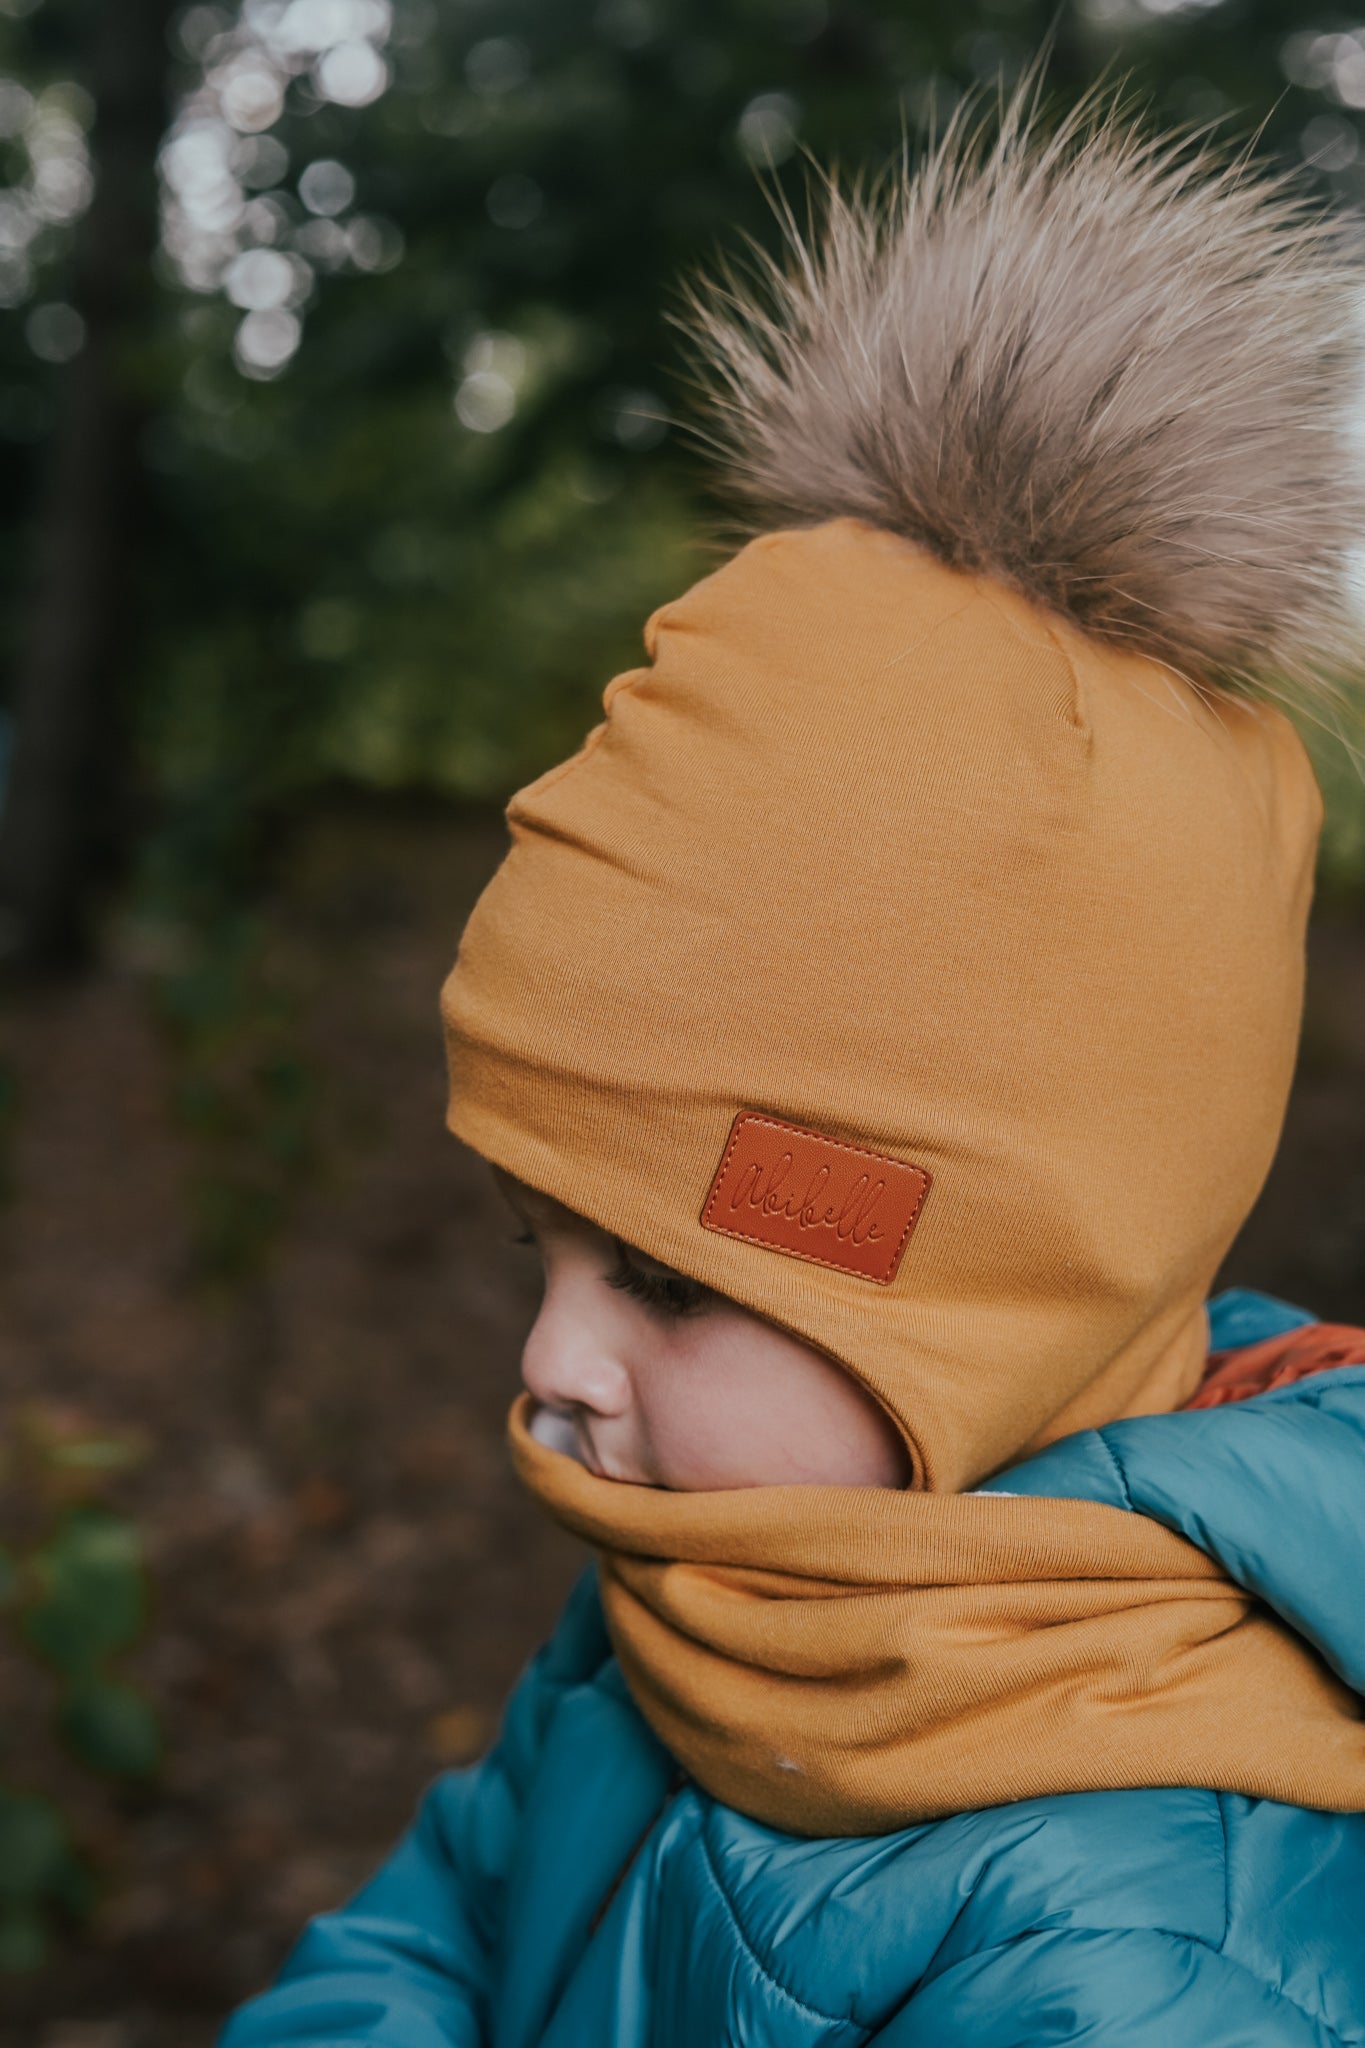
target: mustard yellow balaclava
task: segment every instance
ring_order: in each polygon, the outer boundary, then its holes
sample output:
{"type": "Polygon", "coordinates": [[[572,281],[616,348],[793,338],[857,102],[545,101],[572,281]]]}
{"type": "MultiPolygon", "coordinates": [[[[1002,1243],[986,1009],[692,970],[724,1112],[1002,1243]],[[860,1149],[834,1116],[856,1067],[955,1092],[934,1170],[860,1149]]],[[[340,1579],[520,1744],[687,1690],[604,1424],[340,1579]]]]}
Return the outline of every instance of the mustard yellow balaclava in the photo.
{"type": "Polygon", "coordinates": [[[1294,729],[1265,698],[1225,687],[1233,670],[1302,675],[1331,649],[1342,560],[1360,510],[1339,428],[1353,392],[1351,280],[1330,239],[1282,189],[1146,144],[1092,107],[1049,142],[1015,108],[989,151],[959,126],[914,180],[855,204],[831,196],[822,238],[747,307],[721,294],[699,312],[727,399],[741,481],[780,521],[648,624],[648,665],[615,679],[584,747],[512,800],[512,849],[472,915],[444,993],[452,1131],[515,1176],[813,1343],[862,1381],[899,1425],[915,1463],[913,1491],[782,1486],[689,1496],[601,1480],[530,1436],[524,1400],[510,1425],[520,1471],[556,1514],[598,1548],[607,1624],[639,1706],[681,1762],[715,1795],[770,1823],[805,1833],[862,1832],[1040,1792],[1163,1783],[1210,1784],[1307,1804],[1365,1808],[1365,1740],[1358,1705],[1308,1648],[1180,1536],[1101,1505],[970,1494],[981,1478],[1066,1432],[1184,1403],[1202,1374],[1208,1284],[1270,1166],[1294,1062],[1319,795],[1294,729]]]}

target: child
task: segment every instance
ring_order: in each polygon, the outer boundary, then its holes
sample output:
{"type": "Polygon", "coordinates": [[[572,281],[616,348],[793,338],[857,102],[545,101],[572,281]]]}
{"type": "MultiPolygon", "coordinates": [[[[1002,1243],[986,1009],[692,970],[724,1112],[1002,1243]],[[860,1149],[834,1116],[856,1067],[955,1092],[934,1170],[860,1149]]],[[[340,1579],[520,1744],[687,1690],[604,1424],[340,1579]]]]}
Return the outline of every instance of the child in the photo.
{"type": "Polygon", "coordinates": [[[1365,509],[1346,430],[1357,396],[1356,281],[1332,235],[1279,183],[1143,141],[1093,103],[1048,141],[1021,96],[988,151],[959,124],[914,179],[862,201],[831,196],[820,239],[750,298],[727,284],[696,307],[738,483],[772,518],[736,557],[649,623],[650,666],[617,679],[582,750],[513,800],[511,852],[472,916],[445,994],[453,1130],[491,1161],[544,1258],[547,1284],[510,1430],[522,1477],[600,1559],[514,1695],[490,1757],[436,1782],[409,1837],[353,1903],[313,1923],[274,1987],[229,2024],[224,2048],[684,2048],[1100,2042],[1270,2048],[1365,2042],[1365,1340],[1256,1295],[1205,1296],[1271,1162],[1294,1060],[1319,799],[1300,741],[1254,680],[1306,686],[1345,645],[1345,563],[1365,509]]]}

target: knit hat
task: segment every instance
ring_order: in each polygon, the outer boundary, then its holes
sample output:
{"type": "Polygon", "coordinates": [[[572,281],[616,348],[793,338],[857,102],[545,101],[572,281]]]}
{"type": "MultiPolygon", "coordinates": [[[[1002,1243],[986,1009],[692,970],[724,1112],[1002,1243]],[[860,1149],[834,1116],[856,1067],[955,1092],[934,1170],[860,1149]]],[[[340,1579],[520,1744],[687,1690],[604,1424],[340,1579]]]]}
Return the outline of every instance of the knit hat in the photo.
{"type": "Polygon", "coordinates": [[[785,1827],[856,1831],[1004,1797],[1098,1783],[1217,1782],[1309,1803],[1365,1805],[1365,1744],[1334,1679],[1180,1538],[1098,1506],[953,1498],[1020,1454],[1076,1429],[1183,1403],[1206,1354],[1205,1293],[1272,1160],[1294,1061],[1319,797],[1299,739],[1255,679],[1305,684],[1343,645],[1343,564],[1363,509],[1342,428],[1355,395],[1354,280],[1326,227],[1284,185],[1139,136],[1094,102],[1048,140],[1020,99],[989,149],[960,120],[922,170],[862,199],[829,195],[820,235],[744,298],[731,279],[696,305],[736,481],[777,523],[647,625],[648,666],[616,678],[584,747],[512,800],[512,849],[473,913],[444,993],[452,1130],[489,1159],[636,1246],[774,1320],[843,1364],[893,1416],[912,1452],[917,1491],[787,1487],[681,1498],[595,1479],[512,1424],[521,1469],[561,1516],[601,1548],[606,1614],[637,1700],[673,1751],[720,1797],[785,1827]],[[1271,1682],[1289,1714],[1227,1764],[1229,1701],[1271,1682]],[[928,1641],[955,1672],[951,1710],[922,1686],[928,1641]],[[1100,1670],[1141,1702],[1135,1718],[1094,1710],[1100,1670]],[[949,1593],[924,1635],[926,1587],[949,1593]]]}

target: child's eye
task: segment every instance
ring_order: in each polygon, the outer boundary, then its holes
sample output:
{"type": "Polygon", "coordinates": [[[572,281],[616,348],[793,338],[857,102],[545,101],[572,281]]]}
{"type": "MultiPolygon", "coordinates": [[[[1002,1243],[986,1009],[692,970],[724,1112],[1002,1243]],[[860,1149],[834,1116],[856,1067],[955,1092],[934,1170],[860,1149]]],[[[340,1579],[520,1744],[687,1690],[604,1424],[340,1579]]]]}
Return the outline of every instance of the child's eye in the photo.
{"type": "Polygon", "coordinates": [[[533,1233],[528,1229],[509,1237],[506,1241],[511,1244],[521,1246],[532,1246],[537,1242],[533,1233]]]}
{"type": "Polygon", "coordinates": [[[607,1283],[667,1317],[676,1318],[693,1313],[703,1307],[713,1291],[689,1276],[670,1272],[654,1272],[633,1262],[628,1249],[618,1240],[612,1239],[616,1263],[606,1277],[607,1283]]]}

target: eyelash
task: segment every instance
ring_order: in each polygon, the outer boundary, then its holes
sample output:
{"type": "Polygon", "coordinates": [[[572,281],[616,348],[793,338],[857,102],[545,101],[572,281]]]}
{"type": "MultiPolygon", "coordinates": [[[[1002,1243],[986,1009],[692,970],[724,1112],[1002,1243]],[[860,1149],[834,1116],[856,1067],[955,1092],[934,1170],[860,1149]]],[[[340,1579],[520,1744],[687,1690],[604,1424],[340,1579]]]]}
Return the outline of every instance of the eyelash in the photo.
{"type": "MultiPolygon", "coordinates": [[[[711,1291],[702,1283],[682,1274],[653,1274],[631,1263],[626,1248],[619,1240],[612,1239],[616,1264],[606,1276],[607,1284],[623,1292],[664,1316],[680,1318],[695,1312],[705,1304],[711,1291]]],[[[537,1242],[533,1233],[527,1229],[508,1240],[515,1245],[532,1246],[537,1242]]]]}
{"type": "Polygon", "coordinates": [[[617,1264],[607,1276],[607,1284],[627,1294],[665,1317],[677,1319],[694,1313],[704,1305],[710,1292],[704,1285],[689,1276],[678,1274],[654,1274],[631,1263],[625,1247],[617,1240],[612,1241],[617,1264]]]}

